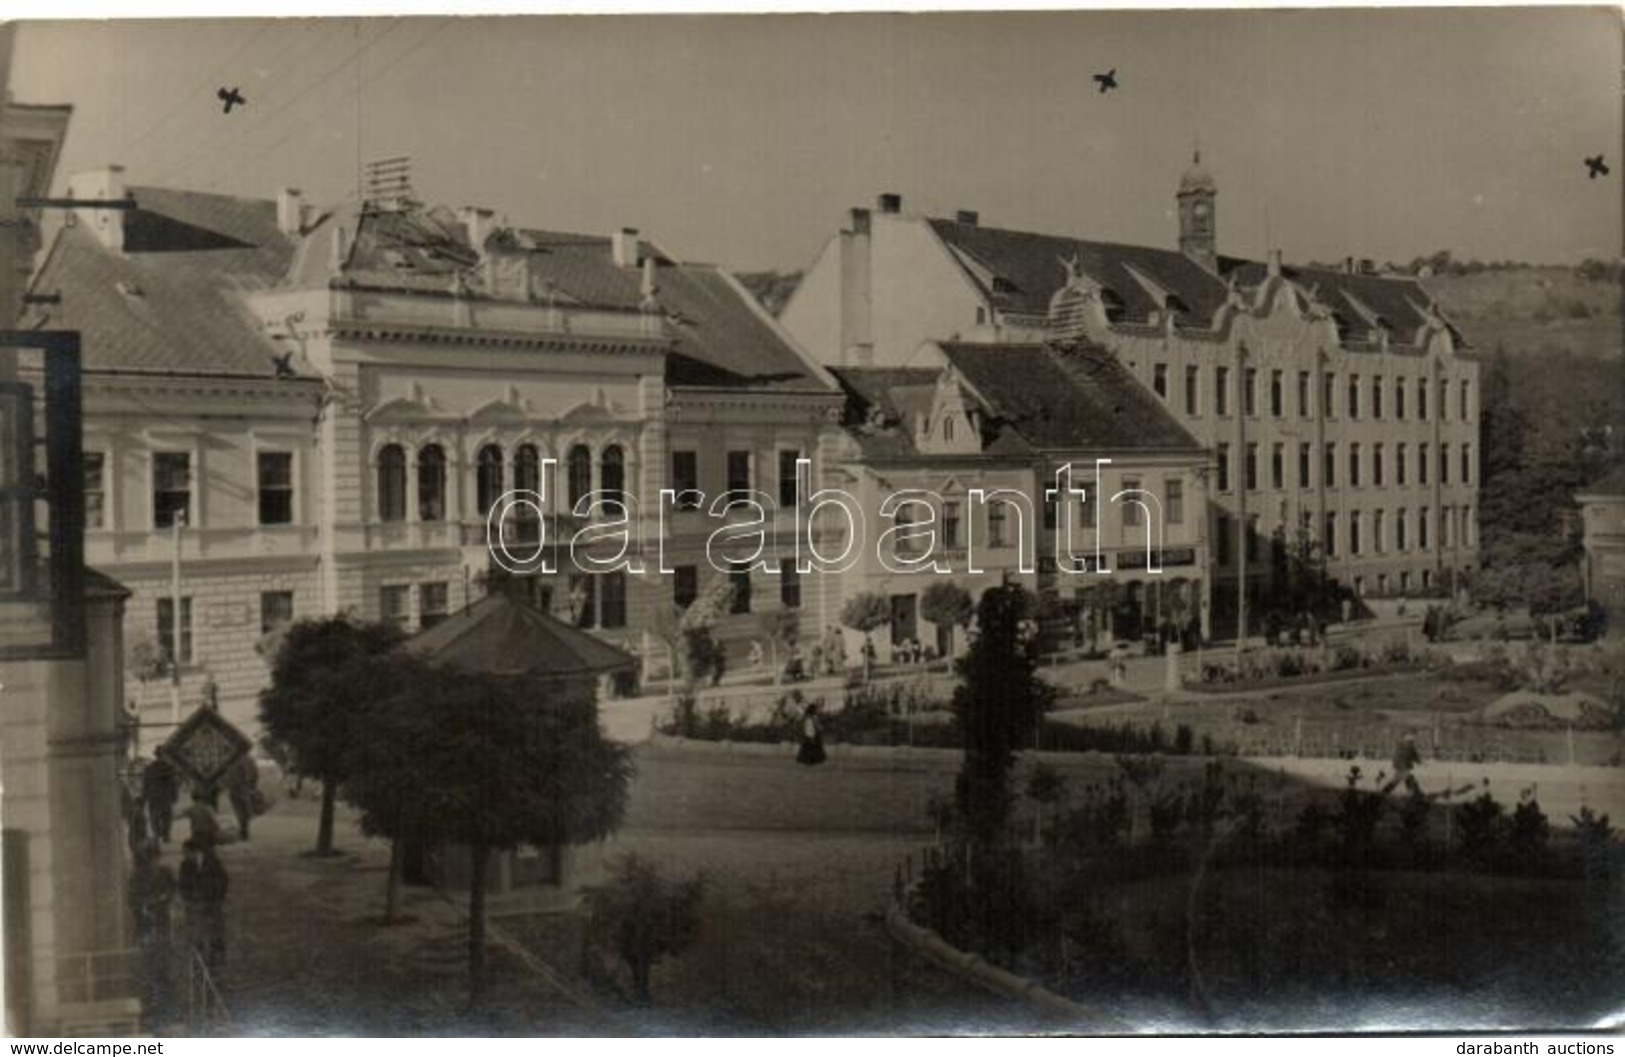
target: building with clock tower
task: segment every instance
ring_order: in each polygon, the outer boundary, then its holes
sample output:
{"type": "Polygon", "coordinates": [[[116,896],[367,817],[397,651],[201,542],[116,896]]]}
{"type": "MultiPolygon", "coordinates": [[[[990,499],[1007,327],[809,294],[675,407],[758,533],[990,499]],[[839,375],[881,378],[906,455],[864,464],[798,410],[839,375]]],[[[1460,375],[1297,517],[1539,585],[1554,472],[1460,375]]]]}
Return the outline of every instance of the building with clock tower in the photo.
{"type": "Polygon", "coordinates": [[[1202,167],[1200,151],[1196,150],[1192,166],[1183,175],[1177,195],[1179,222],[1179,247],[1181,252],[1214,274],[1218,272],[1216,244],[1216,208],[1217,186],[1212,176],[1202,167]]]}

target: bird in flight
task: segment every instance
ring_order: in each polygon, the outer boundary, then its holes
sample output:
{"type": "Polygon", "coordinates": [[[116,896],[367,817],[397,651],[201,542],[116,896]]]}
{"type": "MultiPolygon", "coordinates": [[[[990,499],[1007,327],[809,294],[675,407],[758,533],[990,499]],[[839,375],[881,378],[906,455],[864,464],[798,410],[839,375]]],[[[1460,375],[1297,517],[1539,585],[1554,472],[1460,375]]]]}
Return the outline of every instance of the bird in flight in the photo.
{"type": "Polygon", "coordinates": [[[1099,83],[1099,92],[1104,93],[1110,90],[1118,87],[1116,79],[1116,70],[1114,68],[1103,74],[1093,74],[1093,80],[1099,83]]]}
{"type": "Polygon", "coordinates": [[[227,88],[222,87],[217,90],[217,97],[224,103],[223,112],[229,114],[234,106],[246,105],[246,99],[242,96],[238,87],[227,88]]]}
{"type": "Polygon", "coordinates": [[[1604,156],[1600,154],[1594,157],[1589,157],[1584,160],[1589,170],[1588,178],[1595,179],[1600,176],[1607,176],[1610,171],[1604,160],[1604,156]]]}
{"type": "Polygon", "coordinates": [[[275,378],[282,379],[297,377],[297,373],[291,363],[294,352],[290,351],[281,355],[270,354],[270,358],[274,362],[275,378]]]}

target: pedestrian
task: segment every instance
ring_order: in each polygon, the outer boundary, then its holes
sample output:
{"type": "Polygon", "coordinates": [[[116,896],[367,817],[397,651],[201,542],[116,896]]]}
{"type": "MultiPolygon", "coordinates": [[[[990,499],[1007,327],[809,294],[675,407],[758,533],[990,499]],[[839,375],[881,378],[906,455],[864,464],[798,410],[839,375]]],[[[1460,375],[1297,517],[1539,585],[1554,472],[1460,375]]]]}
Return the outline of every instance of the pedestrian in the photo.
{"type": "Polygon", "coordinates": [[[258,787],[258,766],[251,754],[245,752],[230,769],[226,779],[227,793],[238,827],[239,837],[246,842],[249,838],[250,822],[259,811],[261,794],[258,787]]]}
{"type": "Polygon", "coordinates": [[[801,741],[796,760],[800,764],[811,766],[822,764],[826,759],[818,717],[819,705],[815,702],[807,705],[802,718],[801,741]]]}
{"type": "Polygon", "coordinates": [[[179,775],[161,747],[152,762],[144,769],[142,777],[142,794],[153,837],[160,843],[169,843],[171,835],[174,807],[179,797],[179,775]]]}
{"type": "Polygon", "coordinates": [[[188,943],[191,949],[211,972],[218,975],[225,969],[225,902],[229,881],[227,874],[212,845],[189,841],[184,845],[185,857],[180,870],[179,890],[186,910],[188,943]]]}
{"type": "Polygon", "coordinates": [[[214,811],[198,788],[194,788],[190,804],[184,813],[189,825],[189,843],[194,843],[201,847],[205,845],[212,846],[220,841],[220,826],[214,811]]]}
{"type": "Polygon", "coordinates": [[[136,942],[140,953],[142,970],[143,1022],[150,1029],[166,1023],[170,998],[171,907],[176,889],[174,873],[160,862],[158,844],[150,840],[138,850],[128,886],[128,894],[136,942]]]}
{"type": "Polygon", "coordinates": [[[1409,793],[1416,794],[1420,792],[1420,787],[1413,773],[1414,769],[1421,761],[1421,754],[1416,745],[1414,734],[1407,733],[1396,747],[1392,763],[1394,773],[1392,778],[1383,788],[1382,792],[1386,793],[1403,783],[1409,793]]]}

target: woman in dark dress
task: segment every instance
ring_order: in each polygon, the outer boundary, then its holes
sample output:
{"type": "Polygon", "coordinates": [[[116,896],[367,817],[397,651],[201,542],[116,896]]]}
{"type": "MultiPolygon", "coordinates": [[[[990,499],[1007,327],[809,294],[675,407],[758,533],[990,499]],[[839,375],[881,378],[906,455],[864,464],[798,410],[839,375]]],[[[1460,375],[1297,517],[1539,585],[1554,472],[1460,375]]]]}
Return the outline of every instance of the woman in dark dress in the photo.
{"type": "Polygon", "coordinates": [[[818,705],[814,703],[807,706],[803,715],[800,747],[796,759],[798,763],[811,766],[825,762],[826,755],[818,722],[818,705]]]}

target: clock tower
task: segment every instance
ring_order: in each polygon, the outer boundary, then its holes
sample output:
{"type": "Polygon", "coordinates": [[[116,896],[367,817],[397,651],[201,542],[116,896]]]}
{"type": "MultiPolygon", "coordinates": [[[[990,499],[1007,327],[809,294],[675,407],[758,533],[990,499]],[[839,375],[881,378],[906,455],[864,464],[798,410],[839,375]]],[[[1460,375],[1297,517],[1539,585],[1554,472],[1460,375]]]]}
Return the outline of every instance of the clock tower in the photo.
{"type": "Polygon", "coordinates": [[[1217,274],[1216,227],[1216,183],[1212,177],[1201,165],[1200,154],[1198,149],[1194,155],[1192,166],[1182,176],[1177,197],[1179,217],[1179,245],[1181,252],[1212,273],[1217,274]]]}

